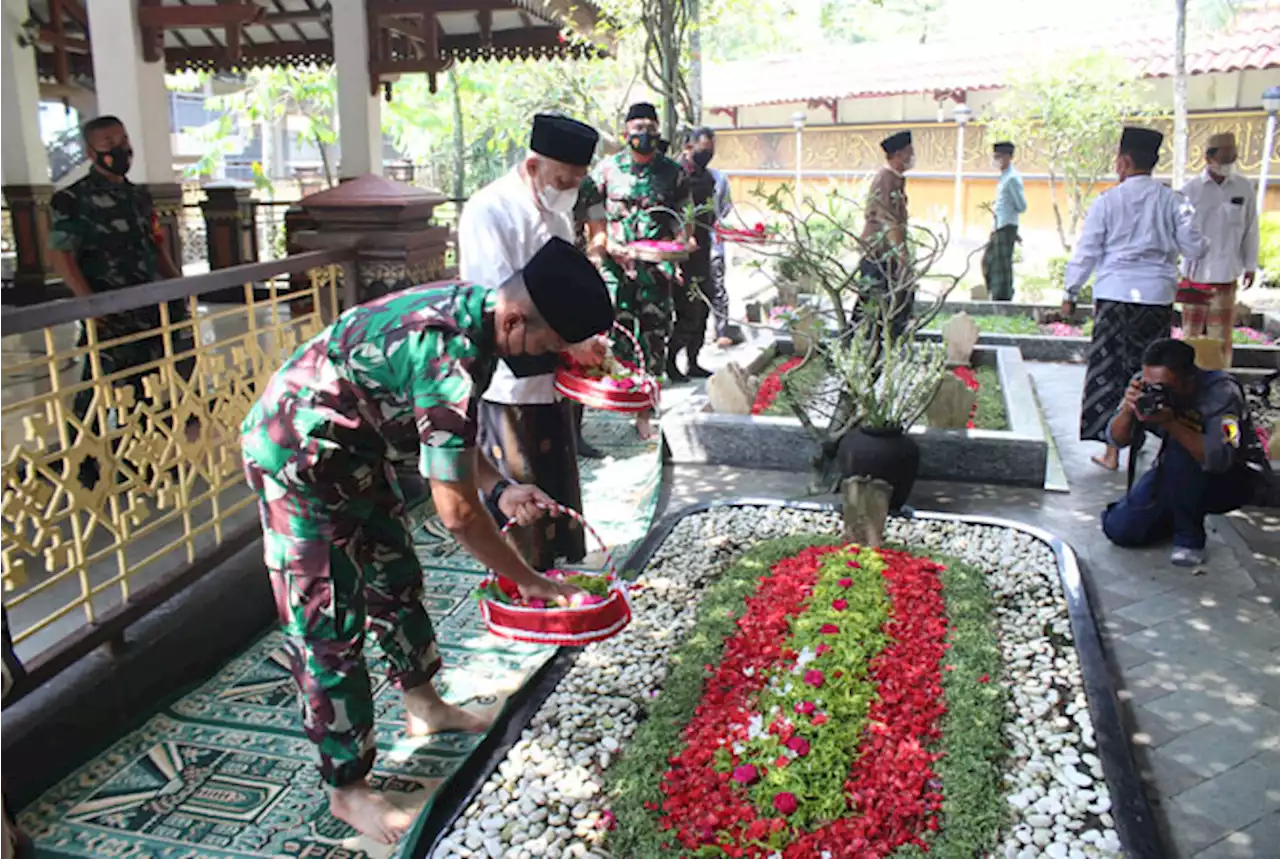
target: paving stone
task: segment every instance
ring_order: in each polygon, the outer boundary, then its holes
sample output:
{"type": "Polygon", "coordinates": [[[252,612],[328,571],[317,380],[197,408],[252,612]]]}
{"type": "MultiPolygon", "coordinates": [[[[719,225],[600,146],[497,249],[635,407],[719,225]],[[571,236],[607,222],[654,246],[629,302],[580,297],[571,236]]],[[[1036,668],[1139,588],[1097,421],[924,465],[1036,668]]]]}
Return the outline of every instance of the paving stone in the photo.
{"type": "Polygon", "coordinates": [[[1144,627],[1149,627],[1181,616],[1195,610],[1199,604],[1193,596],[1175,591],[1171,591],[1131,604],[1115,612],[1117,616],[1125,618],[1144,627]]]}
{"type": "Polygon", "coordinates": [[[1126,721],[1129,729],[1131,742],[1138,747],[1156,748],[1180,736],[1183,732],[1175,729],[1169,720],[1141,706],[1134,706],[1129,709],[1126,721]]]}
{"type": "Polygon", "coordinates": [[[1203,782],[1206,778],[1173,759],[1162,754],[1162,748],[1145,748],[1138,746],[1136,750],[1138,761],[1139,771],[1149,787],[1148,794],[1153,787],[1155,796],[1170,797],[1187,790],[1203,782]]]}
{"type": "Polygon", "coordinates": [[[1263,704],[1259,695],[1229,685],[1212,691],[1183,689],[1141,705],[1165,719],[1174,730],[1184,733],[1208,724],[1231,724],[1246,728],[1259,729],[1278,714],[1263,704]]]}
{"type": "Polygon", "coordinates": [[[1195,854],[1194,859],[1274,859],[1280,851],[1280,812],[1275,812],[1242,830],[1233,832],[1206,849],[1195,854]]]}
{"type": "Polygon", "coordinates": [[[1165,814],[1167,835],[1166,842],[1173,849],[1169,859],[1191,859],[1200,851],[1231,833],[1231,829],[1205,816],[1172,809],[1165,809],[1165,814]]]}
{"type": "Polygon", "coordinates": [[[1280,809],[1280,754],[1267,752],[1175,796],[1168,805],[1172,827],[1178,814],[1192,814],[1206,817],[1229,831],[1241,829],[1280,809]]]}
{"type": "Polygon", "coordinates": [[[1216,776],[1265,751],[1273,751],[1280,747],[1280,715],[1265,709],[1256,724],[1247,726],[1224,724],[1208,725],[1182,735],[1152,752],[1153,757],[1167,757],[1205,778],[1216,776]],[[1266,713],[1273,713],[1275,718],[1267,718],[1266,713]]]}
{"type": "Polygon", "coordinates": [[[1128,669],[1153,660],[1151,654],[1122,640],[1106,640],[1105,647],[1110,663],[1113,667],[1121,670],[1122,674],[1119,679],[1127,681],[1128,669]]]}

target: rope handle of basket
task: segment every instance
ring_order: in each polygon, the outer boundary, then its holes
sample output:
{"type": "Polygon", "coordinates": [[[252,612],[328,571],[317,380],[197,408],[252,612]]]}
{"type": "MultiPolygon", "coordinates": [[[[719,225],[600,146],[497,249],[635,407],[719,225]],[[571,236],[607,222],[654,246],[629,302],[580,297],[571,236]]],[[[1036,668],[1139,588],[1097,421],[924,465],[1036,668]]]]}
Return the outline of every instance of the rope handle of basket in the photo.
{"type": "Polygon", "coordinates": [[[652,379],[648,373],[644,351],[638,339],[633,332],[616,320],[613,324],[614,328],[623,333],[631,343],[637,360],[637,368],[642,379],[641,386],[649,390],[651,400],[656,408],[657,404],[658,388],[656,380],[652,379]]]}
{"type": "MultiPolygon", "coordinates": [[[[617,579],[617,569],[610,549],[600,536],[577,511],[563,505],[554,502],[550,504],[537,503],[536,506],[547,511],[555,511],[558,515],[566,517],[576,522],[592,537],[602,550],[605,560],[605,564],[612,578],[617,579]]],[[[502,533],[507,534],[515,525],[514,521],[509,521],[502,527],[502,533]]]]}

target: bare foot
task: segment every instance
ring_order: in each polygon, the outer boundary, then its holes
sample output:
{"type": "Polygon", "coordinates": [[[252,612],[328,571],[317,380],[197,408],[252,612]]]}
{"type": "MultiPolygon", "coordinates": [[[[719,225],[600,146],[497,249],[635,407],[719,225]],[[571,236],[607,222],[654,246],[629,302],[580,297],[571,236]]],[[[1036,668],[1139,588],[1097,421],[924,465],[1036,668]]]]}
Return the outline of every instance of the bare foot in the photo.
{"type": "Polygon", "coordinates": [[[418,737],[439,733],[452,732],[478,733],[487,731],[493,719],[470,713],[460,707],[445,702],[429,682],[404,692],[404,704],[407,715],[407,727],[409,736],[418,737]]]}
{"type": "Polygon", "coordinates": [[[1118,470],[1119,464],[1119,453],[1118,449],[1108,447],[1104,454],[1097,456],[1091,457],[1091,461],[1102,468],[1109,471],[1114,471],[1118,470]]]}
{"type": "Polygon", "coordinates": [[[354,784],[334,789],[330,792],[330,813],[368,837],[380,843],[389,845],[397,842],[413,824],[413,817],[395,806],[382,794],[374,790],[365,779],[354,784]]]}
{"type": "Polygon", "coordinates": [[[716,342],[717,346],[722,349],[727,349],[734,345],[734,343],[732,339],[728,337],[719,337],[716,342]]]}
{"type": "Polygon", "coordinates": [[[637,433],[641,440],[651,440],[655,435],[654,429],[653,431],[651,414],[648,412],[644,412],[637,417],[635,426],[637,433]]]}

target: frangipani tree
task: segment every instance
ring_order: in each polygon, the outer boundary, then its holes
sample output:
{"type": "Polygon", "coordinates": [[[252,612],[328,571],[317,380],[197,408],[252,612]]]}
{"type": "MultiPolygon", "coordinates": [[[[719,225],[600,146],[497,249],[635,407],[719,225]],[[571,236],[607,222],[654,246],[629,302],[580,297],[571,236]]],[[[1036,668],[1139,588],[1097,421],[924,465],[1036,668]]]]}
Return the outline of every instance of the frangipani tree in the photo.
{"type": "Polygon", "coordinates": [[[968,255],[963,271],[954,275],[934,272],[950,241],[946,223],[936,230],[912,223],[905,232],[905,246],[897,251],[906,264],[889,268],[883,283],[872,283],[862,270],[862,261],[880,249],[882,236],[863,235],[863,205],[837,187],[820,197],[807,194],[799,201],[786,185],[771,193],[756,192],[771,218],[766,240],[757,251],[765,259],[787,259],[793,272],[809,279],[817,289],[819,303],[806,311],[819,321],[822,334],[812,338],[799,368],[782,378],[782,398],[820,449],[812,464],[810,487],[815,492],[828,491],[837,480],[832,470],[840,440],[856,426],[905,429],[917,421],[932,400],[945,371],[942,350],[935,344],[917,341],[916,334],[927,327],[968,272],[979,247],[968,255]],[[807,376],[799,370],[814,361],[824,364],[825,380],[815,389],[800,390],[794,380],[807,376]],[[928,300],[917,302],[919,285],[928,280],[936,282],[928,300]],[[904,322],[903,308],[914,308],[904,322]]]}

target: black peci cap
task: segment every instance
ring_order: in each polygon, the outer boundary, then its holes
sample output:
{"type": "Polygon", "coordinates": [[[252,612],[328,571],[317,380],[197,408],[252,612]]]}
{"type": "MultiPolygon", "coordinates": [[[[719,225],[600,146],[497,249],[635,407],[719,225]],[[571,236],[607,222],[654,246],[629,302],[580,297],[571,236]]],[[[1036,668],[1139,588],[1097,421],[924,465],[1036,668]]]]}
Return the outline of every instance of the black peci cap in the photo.
{"type": "Polygon", "coordinates": [[[657,122],[658,116],[656,109],[653,104],[645,102],[639,102],[631,105],[626,116],[626,121],[629,122],[636,119],[645,119],[657,122]]]}
{"type": "Polygon", "coordinates": [[[996,142],[993,147],[993,154],[1015,155],[1015,147],[1013,143],[1009,142],[996,142]]]}
{"type": "Polygon", "coordinates": [[[599,136],[595,129],[579,121],[566,117],[548,114],[539,114],[534,117],[529,148],[535,153],[562,163],[578,166],[589,166],[591,162],[599,136]]]}
{"type": "Polygon", "coordinates": [[[1138,127],[1125,127],[1122,132],[1119,147],[1120,153],[1133,154],[1144,154],[1157,156],[1163,141],[1163,134],[1153,129],[1138,127]]]}
{"type": "Polygon", "coordinates": [[[886,155],[892,155],[912,144],[912,134],[910,130],[905,130],[896,133],[882,140],[880,144],[886,155]]]}
{"type": "Polygon", "coordinates": [[[601,275],[585,255],[571,244],[557,237],[551,237],[524,266],[522,274],[525,285],[536,308],[551,328],[568,343],[579,343],[612,327],[614,315],[611,299],[601,275]]]}

